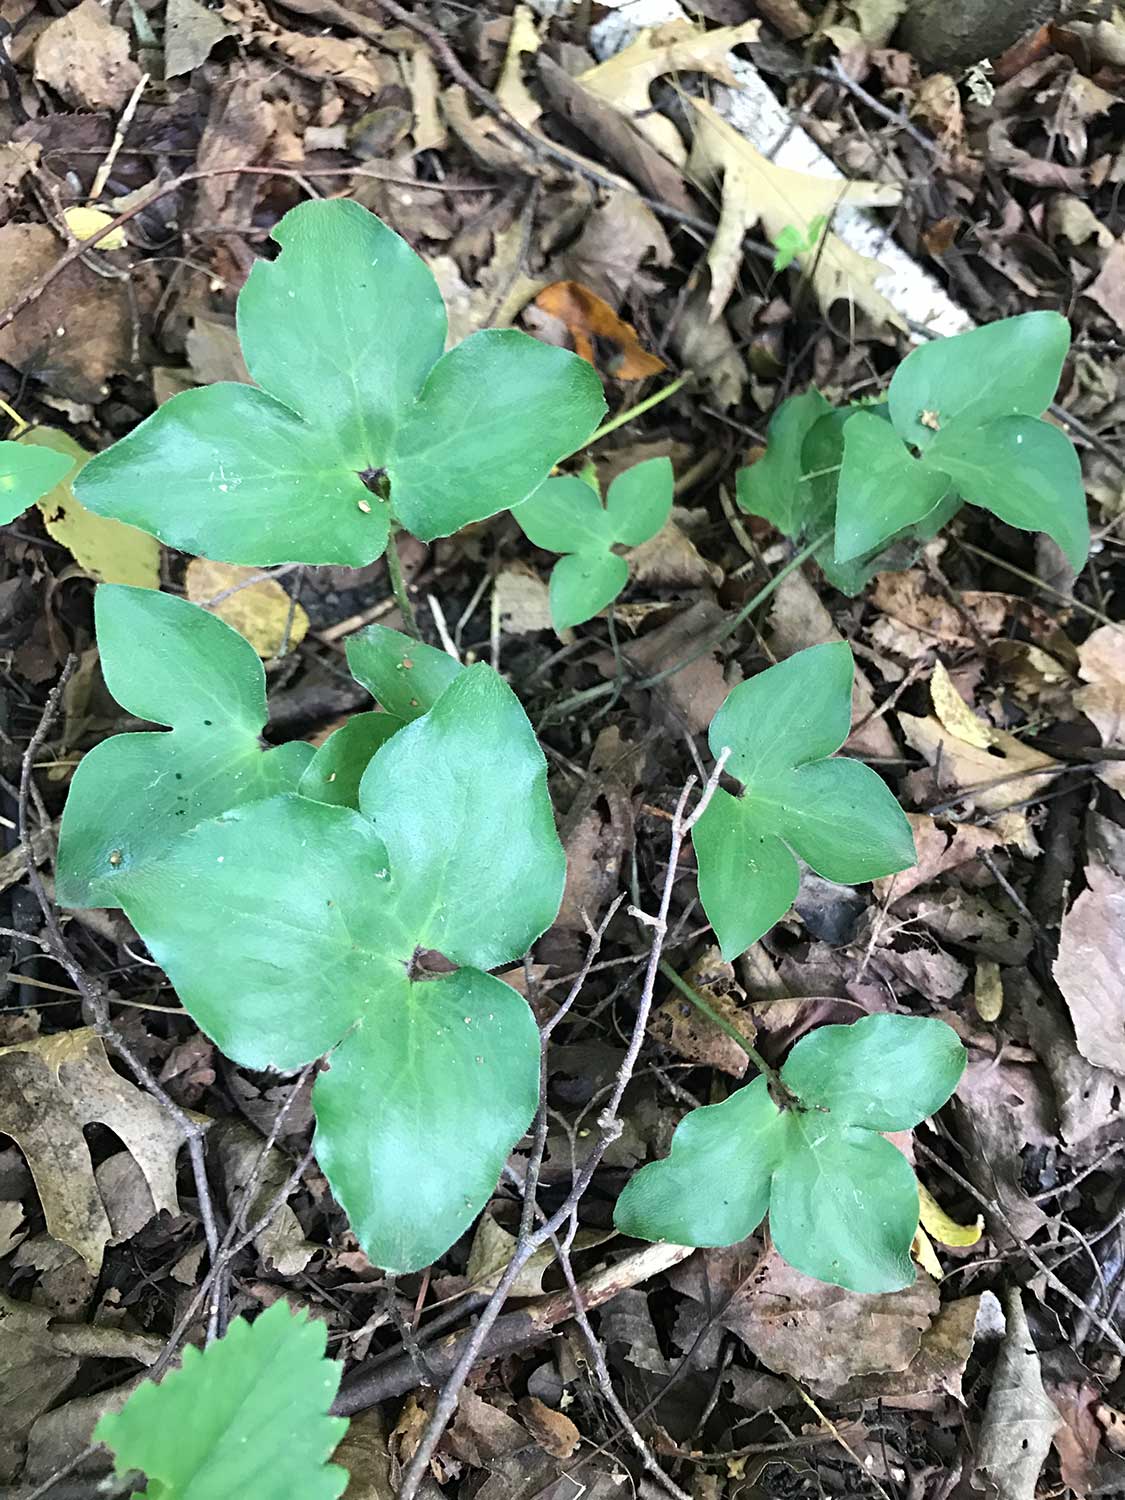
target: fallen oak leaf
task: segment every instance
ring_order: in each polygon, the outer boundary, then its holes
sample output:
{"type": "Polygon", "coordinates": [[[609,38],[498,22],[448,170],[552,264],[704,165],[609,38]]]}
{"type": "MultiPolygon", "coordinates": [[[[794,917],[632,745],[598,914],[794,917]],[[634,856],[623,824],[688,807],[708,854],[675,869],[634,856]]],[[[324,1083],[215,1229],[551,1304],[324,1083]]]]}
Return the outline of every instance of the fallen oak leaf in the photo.
{"type": "Polygon", "coordinates": [[[624,112],[663,154],[682,168],[688,155],[674,122],[651,107],[650,87],[659,77],[678,72],[706,73],[728,86],[737,87],[737,80],[729,69],[728,54],[736,45],[757,40],[761,22],[755,19],[740,25],[703,31],[684,18],[641,31],[630,45],[578,77],[579,84],[624,112]]]}
{"type": "MultiPolygon", "coordinates": [[[[720,219],[708,256],[712,282],[709,304],[712,321],[720,315],[732,292],[741,262],[743,237],[750,226],[759,221],[766,236],[774,244],[785,229],[794,228],[807,246],[813,222],[819,217],[831,218],[840,206],[895,205],[902,199],[897,186],[858,179],[844,182],[778,167],[760,153],[704,100],[690,100],[698,119],[688,171],[704,187],[721,175],[723,181],[720,219]]],[[[825,312],[837,298],[846,298],[878,321],[905,330],[906,325],[889,300],[876,287],[877,278],[888,271],[882,264],[857,252],[829,229],[816,240],[815,248],[795,254],[825,312]]]]}
{"type": "Polygon", "coordinates": [[[576,281],[559,281],[545,288],[534,300],[539,309],[563,323],[573,342],[575,352],[593,366],[603,368],[605,373],[621,381],[640,380],[664,371],[667,367],[663,360],[643,349],[633,326],[621,319],[609,304],[587,287],[576,281]]]}
{"type": "Polygon", "coordinates": [[[83,1127],[96,1122],[112,1130],[135,1158],[146,1178],[156,1211],[180,1212],[176,1186],[176,1155],[184,1138],[180,1128],[149,1095],[112,1069],[102,1043],[92,1028],[79,1028],[0,1049],[0,1131],[12,1137],[25,1156],[34,1179],[50,1235],[75,1250],[95,1274],[100,1270],[104,1250],[113,1235],[95,1179],[83,1127]]]}

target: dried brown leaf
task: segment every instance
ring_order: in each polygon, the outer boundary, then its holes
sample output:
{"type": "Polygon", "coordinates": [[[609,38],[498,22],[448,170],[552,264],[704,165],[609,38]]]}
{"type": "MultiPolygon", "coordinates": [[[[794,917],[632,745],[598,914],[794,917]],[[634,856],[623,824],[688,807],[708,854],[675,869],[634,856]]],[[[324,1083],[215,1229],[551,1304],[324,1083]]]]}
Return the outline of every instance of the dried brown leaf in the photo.
{"type": "Polygon", "coordinates": [[[77,1251],[96,1274],[106,1245],[112,1238],[111,1226],[95,1180],[83,1127],[96,1122],[108,1126],[130,1151],[145,1174],[156,1210],[177,1213],[176,1156],[183,1139],[180,1129],[155,1100],[111,1068],[102,1043],[92,1029],[83,1028],[0,1049],[0,1131],[11,1136],[23,1152],[34,1177],[50,1235],[77,1251]]]}
{"type": "Polygon", "coordinates": [[[141,70],[131,59],[128,33],[111,22],[104,8],[94,0],[82,0],[76,7],[54,20],[43,30],[35,46],[34,65],[36,79],[52,88],[70,104],[81,109],[121,109],[142,77],[141,70]]]}
{"type": "MultiPolygon", "coordinates": [[[[1096,727],[1104,746],[1125,752],[1125,630],[1115,625],[1105,625],[1094,631],[1078,651],[1080,676],[1088,685],[1074,694],[1075,705],[1096,727]]],[[[1125,760],[1110,760],[1098,767],[1098,777],[1116,791],[1125,795],[1125,760]]]]}
{"type": "MultiPolygon", "coordinates": [[[[816,218],[830,218],[840,205],[892,205],[901,200],[901,190],[893,185],[855,179],[824,178],[780,168],[768,160],[706,102],[692,98],[698,124],[691,159],[691,175],[706,185],[719,175],[723,178],[721,217],[708,256],[712,282],[710,300],[711,318],[717,318],[729,299],[741,265],[743,237],[751,226],[759,222],[767,238],[775,242],[785,228],[794,228],[805,237],[816,218]]],[[[797,257],[825,311],[839,298],[847,298],[876,321],[904,329],[902,318],[874,284],[887,268],[857,252],[829,230],[814,249],[797,257]]]]}
{"type": "Polygon", "coordinates": [[[639,341],[635,328],[620,317],[611,306],[589,288],[576,281],[559,281],[548,286],[535,297],[536,306],[565,325],[577,354],[612,377],[622,381],[641,380],[668,368],[662,359],[644,350],[639,341]]]}
{"type": "Polygon", "coordinates": [[[1125,1076],[1125,992],[1122,988],[1122,975],[1125,971],[1125,879],[1099,864],[1089,864],[1085,870],[1086,887],[1063,917],[1053,974],[1071,1014],[1079,1049],[1092,1064],[1125,1076]]]}
{"type": "Polygon", "coordinates": [[[1040,1473],[1061,1418],[1043,1388],[1039,1356],[1028,1326],[1019,1288],[1011,1288],[1004,1297],[1006,1333],[998,1355],[977,1446],[976,1472],[989,1480],[998,1500],[1035,1500],[1040,1473]]]}

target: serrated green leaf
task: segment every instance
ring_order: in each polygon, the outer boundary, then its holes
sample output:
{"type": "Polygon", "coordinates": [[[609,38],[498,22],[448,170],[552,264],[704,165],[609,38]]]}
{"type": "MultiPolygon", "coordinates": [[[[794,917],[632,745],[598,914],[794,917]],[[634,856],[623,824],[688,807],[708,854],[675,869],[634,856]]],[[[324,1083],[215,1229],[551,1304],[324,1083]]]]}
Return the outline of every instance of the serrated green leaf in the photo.
{"type": "Polygon", "coordinates": [[[348,1484],[347,1471],[327,1462],[348,1428],[347,1420],[327,1415],[340,1383],[342,1365],[325,1358],[326,1325],[302,1312],[292,1314],[283,1298],[250,1323],[236,1317],[224,1336],[202,1351],[188,1344],[181,1366],[156,1384],[146,1380],[134,1391],[120,1412],[103,1415],[95,1430],[95,1440],[112,1448],[118,1475],[141,1469],[150,1480],[141,1500],[291,1500],[337,1500],[348,1484]]]}
{"type": "Polygon", "coordinates": [[[418,1269],[440,1255],[475,1216],[494,1187],[508,1152],[530,1122],[538,1096],[538,1033],[525,1000],[471,965],[490,966],[519,957],[553,919],[561,899],[565,862],[551,816],[543,755],[511,690],[488,666],[461,670],[427,714],[399,731],[378,750],[362,779],[360,801],[366,815],[293,794],[256,802],[195,828],[123,892],[125,909],[196,1021],[230,1057],[246,1067],[295,1068],[329,1051],[331,1064],[314,1089],[318,1157],[370,1260],[390,1270],[418,1269]],[[438,980],[414,973],[416,951],[435,948],[465,967],[438,980]],[[216,935],[222,933],[223,963],[214,963],[216,935]]]}
{"type": "Polygon", "coordinates": [[[13,441],[1,441],[0,446],[0,525],[8,524],[46,493],[64,480],[73,466],[73,460],[65,455],[13,441]]]}
{"type": "Polygon", "coordinates": [[[1077,573],[1085,566],[1091,537],[1079,458],[1066,433],[1046,422],[1027,415],[1001,417],[981,427],[966,427],[959,421],[941,429],[925,456],[926,464],[948,475],[963,498],[1023,530],[1042,531],[1056,541],[1077,573]]]}
{"type": "Polygon", "coordinates": [[[876,1014],[848,1026],[825,1027],[799,1041],[781,1070],[781,1080],[795,1098],[779,1109],[762,1076],[720,1104],[692,1111],[675,1130],[670,1156],[643,1168],[629,1182],[615,1209],[615,1226],[636,1237],[697,1246],[734,1244],[752,1232],[768,1208],[773,1245],[792,1266],[820,1280],[869,1294],[898,1289],[914,1280],[909,1251],[919,1216],[918,1189],[907,1160],[877,1131],[916,1124],[947,1101],[965,1068],[965,1050],[950,1027],[929,1019],[876,1014]]]}
{"type": "Polygon", "coordinates": [[[844,643],[810,647],[734,688],[712,722],[708,738],[715,758],[730,747],[726,770],[745,785],[740,798],[717,792],[692,833],[698,861],[700,899],[726,959],[731,960],[757,940],[789,909],[796,894],[798,871],[792,850],[828,880],[862,882],[910,867],[915,857],[910,825],[887,787],[870,768],[857,761],[827,759],[842,745],[850,729],[853,665],[850,651],[844,643]]]}
{"type": "Polygon", "coordinates": [[[813,520],[811,498],[802,480],[806,472],[803,454],[805,440],[819,421],[833,412],[831,406],[819,391],[812,389],[784,401],[769,421],[766,453],[755,463],[738,471],[736,478],[736,500],[743,512],[769,520],[784,536],[795,539],[809,531],[813,520]]]}
{"type": "Polygon", "coordinates": [[[389,627],[372,625],[347,638],[345,649],[349,667],[354,678],[366,689],[385,711],[403,723],[411,722],[426,713],[445,689],[462,670],[461,665],[446,652],[427,645],[389,627]]]}
{"type": "Polygon", "coordinates": [[[897,368],[887,393],[892,423],[902,438],[924,450],[934,440],[936,433],[955,421],[967,421],[978,427],[997,418],[1017,414],[1040,416],[1054,398],[1070,342],[1070,325],[1060,314],[1039,310],[918,346],[897,368]]]}
{"type": "Polygon", "coordinates": [[[550,584],[551,617],[556,630],[561,631],[591,619],[617,597],[629,579],[627,562],[611,550],[616,545],[637,546],[656,534],[668,520],[673,502],[674,478],[670,459],[658,458],[639,463],[617,477],[610,486],[604,508],[596,492],[583,480],[570,475],[549,479],[512,514],[534,545],[565,554],[552,573],[550,584]]]}
{"type": "Polygon", "coordinates": [[[225,383],[175,396],[125,438],[90,462],[78,480],[78,496],[89,509],[137,525],[176,546],[218,560],[256,565],[284,562],[366,564],[384,551],[391,513],[426,541],[519,502],[539,484],[557,460],[584,442],[606,408],[599,380],[589,363],[513,330],[483,331],[442,356],[446,316],[432,274],[402,240],[359,204],[321,199],[292,209],[273,231],[282,251],[275,261],[256,265],[238,301],[238,326],[248,367],[261,388],[225,383]],[[370,491],[361,474],[389,488],[389,501],[370,491]]]}
{"type": "Polygon", "coordinates": [[[835,562],[846,563],[877,551],[891,536],[925,520],[950,489],[949,476],[915,459],[891,425],[878,416],[861,411],[850,416],[843,426],[843,459],[838,481],[835,532],[835,562]]]}
{"type": "Polygon", "coordinates": [[[83,758],[73,778],[60,830],[57,875],[58,900],[66,906],[122,906],[128,885],[190,828],[233,807],[294,788],[314,751],[301,741],[263,752],[259,738],[267,716],[264,668],[249,642],[215,616],[185,600],[153,590],[120,585],[100,585],[95,594],[95,615],[103,675],[109,690],[126,711],[151,722],[171,726],[171,733],[124,734],[102,741],[83,758]]]}

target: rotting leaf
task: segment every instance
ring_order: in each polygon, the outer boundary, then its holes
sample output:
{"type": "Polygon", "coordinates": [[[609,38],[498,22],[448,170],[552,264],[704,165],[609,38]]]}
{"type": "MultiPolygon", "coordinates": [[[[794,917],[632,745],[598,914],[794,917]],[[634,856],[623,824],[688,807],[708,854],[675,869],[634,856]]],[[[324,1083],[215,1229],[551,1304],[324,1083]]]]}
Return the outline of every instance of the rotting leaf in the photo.
{"type": "Polygon", "coordinates": [[[16,1480],[23,1462],[25,1440],[35,1420],[50,1407],[72,1381],[79,1368],[78,1355],[58,1347],[51,1333],[52,1314],[43,1308],[12,1300],[0,1293],[0,1484],[16,1480]]]}
{"type": "Polygon", "coordinates": [[[536,306],[562,322],[573,340],[576,353],[590,364],[604,369],[606,374],[620,381],[640,380],[659,373],[667,368],[663,360],[643,349],[635,328],[624,320],[597,294],[576,281],[559,281],[545,288],[535,299],[536,306]]]}
{"type": "Polygon", "coordinates": [[[301,643],[308,631],[309,619],[303,607],[293,601],[278,581],[259,578],[260,570],[193,557],[186,569],[184,584],[187,598],[209,610],[247,639],[261,658],[274,658],[285,644],[288,651],[301,643]],[[225,594],[212,606],[210,600],[225,594]],[[256,578],[260,581],[248,584],[246,580],[256,578]]]}
{"type": "MultiPolygon", "coordinates": [[[[794,228],[807,239],[814,220],[832,216],[840,205],[894,205],[902,199],[899,187],[868,181],[819,177],[782,168],[769,161],[705,101],[693,98],[691,102],[698,118],[690,165],[692,174],[705,185],[721,174],[723,183],[720,219],[708,256],[712,280],[710,307],[712,319],[719,317],[731,294],[742,262],[742,241],[748,228],[759,221],[767,238],[774,242],[785,228],[794,228]]],[[[796,257],[826,312],[838,298],[847,298],[877,321],[905,330],[901,317],[875,284],[887,268],[852,249],[830,229],[819,240],[814,251],[799,252],[796,257]]]]}
{"type": "Polygon", "coordinates": [[[111,1228],[95,1179],[83,1127],[95,1122],[106,1125],[120,1138],[144,1173],[157,1211],[179,1212],[176,1188],[176,1155],[184,1139],[179,1127],[151,1097],[111,1068],[102,1044],[92,1029],[83,1028],[0,1049],[0,1131],[12,1137],[21,1148],[32,1171],[50,1234],[76,1251],[95,1274],[100,1268],[105,1245],[111,1241],[111,1228]]]}
{"type": "Polygon", "coordinates": [[[1040,1473],[1062,1418],[1044,1391],[1039,1356],[1027,1322],[1019,1287],[1012,1287],[1004,1296],[1006,1330],[993,1373],[991,1387],[977,1443],[976,1471],[990,1481],[998,1500],[1035,1500],[1040,1473]]]}
{"type": "Polygon", "coordinates": [[[1092,1064],[1125,1076],[1125,995],[1122,988],[1122,975],[1125,971],[1125,879],[1099,863],[1090,863],[1085,870],[1086,886],[1062,917],[1057,955],[1052,972],[1070,1012],[1079,1051],[1092,1064]]]}

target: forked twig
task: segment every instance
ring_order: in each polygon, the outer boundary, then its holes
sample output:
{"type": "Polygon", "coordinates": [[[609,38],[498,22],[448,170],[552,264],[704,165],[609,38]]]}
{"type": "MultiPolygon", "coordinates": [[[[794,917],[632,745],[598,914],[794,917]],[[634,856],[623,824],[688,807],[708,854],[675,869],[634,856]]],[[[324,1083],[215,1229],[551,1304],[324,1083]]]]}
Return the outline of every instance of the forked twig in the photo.
{"type": "MultiPolygon", "coordinates": [[[[433,1415],[404,1472],[399,1491],[399,1500],[414,1500],[439,1442],[458,1405],[459,1396],[520,1273],[533,1254],[572,1219],[608,1148],[622,1133],[619,1110],[646,1035],[661,955],[668,929],[668,917],[683,841],[712,798],[722,771],[721,761],[713,771],[691,816],[685,811],[697,778],[690,777],[681,792],[672,821],[668,861],[657,915],[648,919],[653,935],[631,1036],[607,1104],[598,1117],[599,1135],[586,1159],[576,1172],[566,1201],[535,1230],[522,1234],[511,1258],[452,1371],[440,1391],[433,1415]]],[[[524,1220],[528,1220],[535,1214],[525,1195],[524,1220]]],[[[573,988],[566,1005],[578,992],[573,988]]],[[[554,1027],[557,1017],[547,1024],[554,1027]]],[[[537,1126],[536,1145],[541,1129],[537,1126]]]]}

